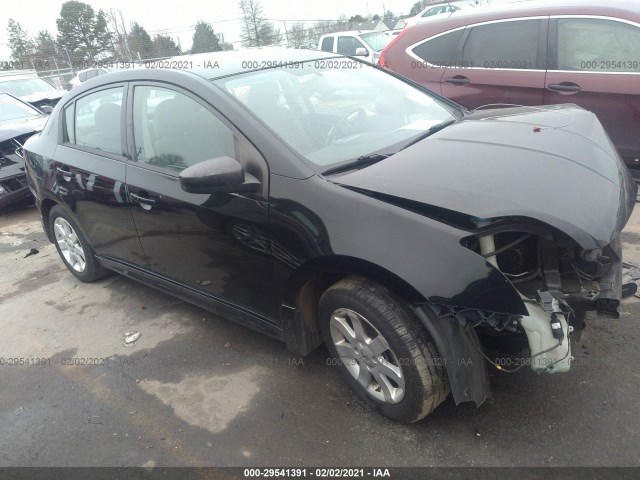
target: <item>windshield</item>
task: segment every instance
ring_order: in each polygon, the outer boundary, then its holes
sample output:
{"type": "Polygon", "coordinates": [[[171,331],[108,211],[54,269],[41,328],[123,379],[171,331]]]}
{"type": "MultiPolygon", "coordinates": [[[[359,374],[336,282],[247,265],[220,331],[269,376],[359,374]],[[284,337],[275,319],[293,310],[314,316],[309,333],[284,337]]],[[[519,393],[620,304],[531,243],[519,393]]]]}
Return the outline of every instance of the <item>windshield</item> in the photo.
{"type": "Polygon", "coordinates": [[[8,92],[17,97],[22,97],[36,93],[52,91],[57,91],[54,87],[42,79],[38,78],[30,78],[26,79],[22,79],[5,81],[0,82],[0,91],[8,92]]]}
{"type": "Polygon", "coordinates": [[[329,59],[297,64],[297,68],[262,70],[214,80],[219,85],[238,100],[277,134],[294,150],[320,169],[376,152],[395,153],[410,141],[434,126],[460,117],[461,113],[449,105],[370,65],[353,60],[329,59]],[[346,68],[346,62],[352,64],[353,68],[346,68]]]}
{"type": "Polygon", "coordinates": [[[372,32],[368,33],[364,33],[359,35],[361,39],[367,43],[375,52],[379,52],[383,49],[389,44],[392,39],[389,35],[381,32],[372,32]]]}
{"type": "Polygon", "coordinates": [[[40,113],[27,105],[6,94],[0,93],[0,122],[7,122],[41,115],[40,113]]]}

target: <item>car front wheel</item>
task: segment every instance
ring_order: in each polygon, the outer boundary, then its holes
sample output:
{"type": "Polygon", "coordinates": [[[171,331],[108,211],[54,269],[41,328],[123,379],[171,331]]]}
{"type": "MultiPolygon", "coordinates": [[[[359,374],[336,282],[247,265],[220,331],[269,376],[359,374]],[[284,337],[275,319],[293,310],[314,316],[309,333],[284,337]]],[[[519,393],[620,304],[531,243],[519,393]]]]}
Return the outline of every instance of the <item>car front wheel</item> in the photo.
{"type": "Polygon", "coordinates": [[[382,286],[361,277],[348,277],[330,287],[322,296],[319,303],[319,312],[323,337],[331,356],[349,385],[361,398],[377,411],[394,420],[408,423],[420,420],[434,410],[447,396],[449,389],[442,362],[432,341],[423,327],[400,298],[382,286]]]}
{"type": "Polygon", "coordinates": [[[94,256],[92,250],[84,236],[73,219],[59,206],[54,206],[51,210],[49,216],[49,226],[54,238],[57,251],[67,267],[77,278],[84,282],[92,282],[105,276],[107,272],[97,261],[94,256]]]}

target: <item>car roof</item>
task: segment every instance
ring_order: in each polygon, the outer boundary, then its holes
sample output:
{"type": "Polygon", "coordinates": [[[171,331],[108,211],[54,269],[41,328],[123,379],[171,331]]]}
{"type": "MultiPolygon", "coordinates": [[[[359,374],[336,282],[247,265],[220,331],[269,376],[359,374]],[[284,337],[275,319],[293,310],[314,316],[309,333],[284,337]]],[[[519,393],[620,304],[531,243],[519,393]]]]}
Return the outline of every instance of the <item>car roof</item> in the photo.
{"type": "Polygon", "coordinates": [[[161,60],[148,60],[143,62],[146,68],[136,68],[119,70],[95,77],[83,82],[77,91],[82,92],[102,84],[124,81],[133,81],[147,78],[143,72],[155,70],[186,71],[208,80],[226,77],[257,70],[267,69],[272,66],[286,68],[286,64],[291,64],[331,58],[345,58],[341,55],[317,50],[299,49],[291,49],[280,47],[263,47],[243,50],[224,51],[178,56],[161,60]]]}
{"type": "Polygon", "coordinates": [[[527,16],[542,15],[561,15],[565,14],[574,15],[603,15],[630,14],[636,17],[640,17],[640,11],[637,0],[617,0],[608,4],[600,0],[511,0],[506,2],[489,5],[484,7],[461,9],[452,14],[451,18],[468,18],[501,15],[522,14],[527,16]]]}

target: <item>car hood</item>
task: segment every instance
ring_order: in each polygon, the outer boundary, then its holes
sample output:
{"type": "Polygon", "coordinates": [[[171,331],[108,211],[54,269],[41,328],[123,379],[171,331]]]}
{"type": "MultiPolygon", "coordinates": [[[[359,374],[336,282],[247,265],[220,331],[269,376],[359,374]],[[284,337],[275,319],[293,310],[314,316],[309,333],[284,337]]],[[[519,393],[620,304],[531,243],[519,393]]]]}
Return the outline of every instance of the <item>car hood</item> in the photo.
{"type": "Polygon", "coordinates": [[[574,105],[555,105],[543,107],[523,107],[475,112],[452,125],[376,164],[344,175],[328,178],[338,184],[401,205],[404,200],[485,219],[517,216],[536,220],[555,227],[571,237],[585,248],[601,247],[610,243],[624,227],[635,204],[637,186],[595,115],[574,105]]]}
{"type": "Polygon", "coordinates": [[[63,97],[66,92],[64,91],[53,90],[51,91],[47,91],[37,92],[19,97],[21,101],[27,102],[32,104],[40,102],[44,100],[58,100],[63,97]]]}
{"type": "Polygon", "coordinates": [[[43,129],[48,117],[45,114],[40,116],[35,116],[24,119],[0,123],[0,142],[3,142],[12,138],[31,133],[37,133],[43,129]]]}

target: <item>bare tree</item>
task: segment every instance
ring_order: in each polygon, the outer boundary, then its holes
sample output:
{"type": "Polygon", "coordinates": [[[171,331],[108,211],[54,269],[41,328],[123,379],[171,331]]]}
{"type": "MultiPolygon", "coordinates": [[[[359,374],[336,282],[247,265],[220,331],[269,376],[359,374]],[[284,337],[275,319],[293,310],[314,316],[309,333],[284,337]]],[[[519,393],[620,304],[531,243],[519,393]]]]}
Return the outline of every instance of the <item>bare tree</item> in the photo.
{"type": "Polygon", "coordinates": [[[123,14],[119,8],[116,12],[112,7],[105,15],[107,20],[107,27],[111,35],[114,50],[119,58],[133,59],[133,54],[129,46],[128,39],[128,34],[123,14]]]}
{"type": "Polygon", "coordinates": [[[262,6],[259,0],[240,0],[239,6],[243,14],[242,41],[243,46],[252,47],[256,47],[277,44],[281,42],[282,36],[279,29],[275,28],[274,24],[267,21],[264,17],[262,6]]]}
{"type": "Polygon", "coordinates": [[[289,40],[293,47],[296,48],[305,43],[307,38],[307,31],[306,31],[303,23],[297,22],[292,25],[288,33],[289,40]]]}

